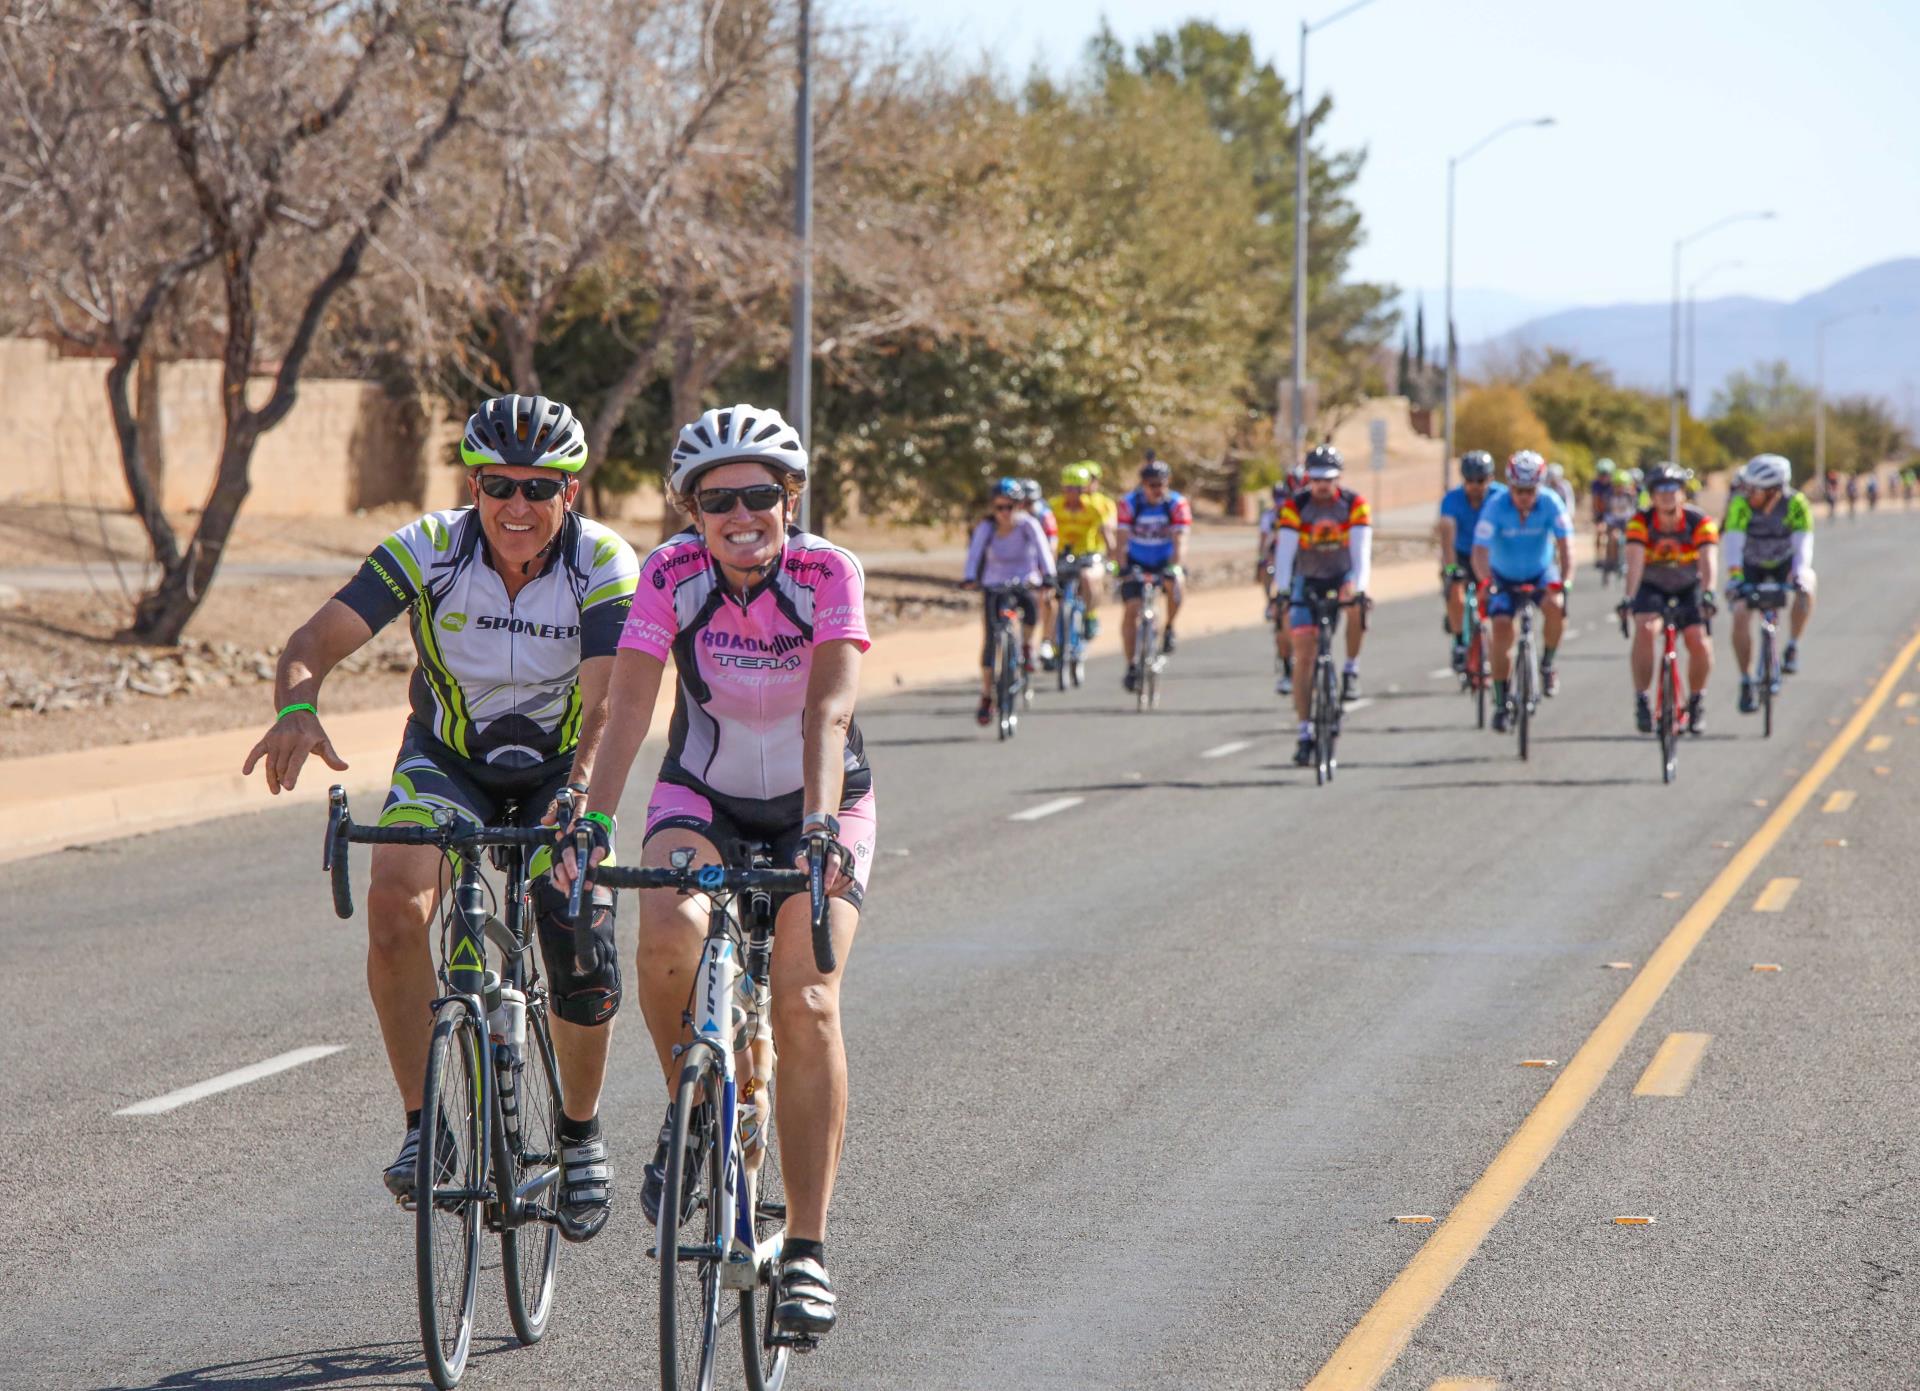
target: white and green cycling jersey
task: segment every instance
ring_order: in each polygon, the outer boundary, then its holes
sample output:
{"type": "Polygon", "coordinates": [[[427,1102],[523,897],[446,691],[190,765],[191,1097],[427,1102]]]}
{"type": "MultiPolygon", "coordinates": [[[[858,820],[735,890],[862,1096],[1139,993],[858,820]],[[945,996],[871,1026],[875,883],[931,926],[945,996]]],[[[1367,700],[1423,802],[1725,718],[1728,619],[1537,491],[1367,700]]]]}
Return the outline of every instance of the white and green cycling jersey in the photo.
{"type": "Polygon", "coordinates": [[[1786,489],[1766,510],[1757,512],[1745,496],[1736,496],[1731,502],[1722,533],[1723,556],[1730,578],[1741,577],[1744,571],[1778,572],[1783,577],[1812,569],[1812,514],[1804,494],[1786,489]]]}
{"type": "Polygon", "coordinates": [[[413,723],[464,758],[503,769],[530,767],[570,753],[578,741],[582,712],[577,675],[583,658],[614,655],[638,582],[639,560],[624,538],[602,525],[568,512],[541,572],[512,599],[495,571],[478,514],[470,507],[428,513],[384,539],[336,596],[375,630],[408,611],[418,660],[410,688],[413,723]]]}

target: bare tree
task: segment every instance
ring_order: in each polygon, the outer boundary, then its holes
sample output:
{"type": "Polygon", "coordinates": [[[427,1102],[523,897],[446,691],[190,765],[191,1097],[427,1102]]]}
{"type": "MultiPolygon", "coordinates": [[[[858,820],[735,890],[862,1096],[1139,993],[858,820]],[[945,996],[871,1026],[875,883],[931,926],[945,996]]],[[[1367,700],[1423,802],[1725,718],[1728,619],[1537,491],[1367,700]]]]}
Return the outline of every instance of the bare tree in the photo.
{"type": "Polygon", "coordinates": [[[107,388],[128,485],[162,571],[158,585],[139,600],[128,637],[173,643],[204,597],[248,490],[254,446],[293,409],[301,376],[337,294],[357,276],[378,234],[414,199],[423,171],[463,119],[474,92],[513,52],[515,0],[102,0],[82,11],[61,3],[29,4],[0,27],[0,77],[7,109],[0,125],[0,239],[7,261],[26,277],[46,328],[112,352],[107,388]],[[223,431],[213,490],[185,547],[160,507],[128,383],[161,316],[195,310],[194,329],[219,345],[223,431]],[[268,377],[263,398],[248,390],[256,374],[268,377]]]}

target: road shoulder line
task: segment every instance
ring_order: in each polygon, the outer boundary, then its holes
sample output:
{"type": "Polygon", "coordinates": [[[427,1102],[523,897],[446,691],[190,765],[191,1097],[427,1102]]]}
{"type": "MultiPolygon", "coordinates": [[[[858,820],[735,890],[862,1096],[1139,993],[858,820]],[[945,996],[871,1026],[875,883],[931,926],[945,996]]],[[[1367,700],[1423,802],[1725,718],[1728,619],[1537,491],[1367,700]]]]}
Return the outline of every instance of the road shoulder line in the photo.
{"type": "Polygon", "coordinates": [[[1473,1186],[1349,1333],[1309,1383],[1306,1391],[1371,1391],[1393,1366],[1412,1336],[1585,1107],[1706,934],[1833,771],[1860,740],[1920,652],[1919,631],[1908,639],[1868,696],[1796,784],[1683,915],[1473,1186]]]}

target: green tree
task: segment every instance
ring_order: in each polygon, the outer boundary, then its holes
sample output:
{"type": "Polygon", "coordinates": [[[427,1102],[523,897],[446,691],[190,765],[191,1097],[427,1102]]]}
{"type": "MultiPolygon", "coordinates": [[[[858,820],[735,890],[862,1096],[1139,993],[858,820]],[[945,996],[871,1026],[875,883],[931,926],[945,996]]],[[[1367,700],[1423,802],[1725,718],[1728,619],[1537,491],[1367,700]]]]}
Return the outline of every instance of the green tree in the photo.
{"type": "Polygon", "coordinates": [[[1485,450],[1501,460],[1522,449],[1531,449],[1547,455],[1553,448],[1553,440],[1546,426],[1532,408],[1524,391],[1514,385],[1493,385],[1468,392],[1459,404],[1456,421],[1456,438],[1459,451],[1485,450]]]}

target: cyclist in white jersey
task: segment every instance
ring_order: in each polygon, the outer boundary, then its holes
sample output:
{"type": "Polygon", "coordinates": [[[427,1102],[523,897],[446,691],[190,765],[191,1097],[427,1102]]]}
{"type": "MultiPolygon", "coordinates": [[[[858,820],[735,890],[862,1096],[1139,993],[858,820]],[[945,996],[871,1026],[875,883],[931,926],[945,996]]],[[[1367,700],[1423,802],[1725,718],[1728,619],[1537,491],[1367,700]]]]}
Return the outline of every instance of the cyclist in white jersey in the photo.
{"type": "MultiPolygon", "coordinates": [[[[344,771],[317,712],[321,685],[334,667],[400,614],[409,613],[418,660],[411,687],[412,708],[379,824],[429,824],[443,808],[472,825],[497,824],[511,802],[524,825],[543,819],[564,786],[584,796],[594,768],[599,726],[620,633],[635,594],[639,561],[618,534],[571,511],[587,454],[584,432],[568,407],[536,395],[490,399],[469,419],[461,447],[471,505],[425,515],[381,542],[353,579],[288,639],[276,677],[277,720],[245,760],[244,775],[261,762],[270,792],[292,789],[309,754],[344,771]]],[[[545,848],[532,857],[538,930],[553,1004],[552,1038],[562,1078],[560,1230],[570,1240],[587,1240],[605,1225],[613,1191],[598,1116],[612,1021],[621,997],[610,896],[598,895],[592,921],[598,960],[582,967],[545,848]]],[[[411,1195],[436,980],[428,936],[442,881],[442,856],[431,846],[378,845],[373,850],[368,907],[368,984],[408,1123],[399,1158],[385,1171],[386,1186],[400,1199],[411,1195]]]]}

